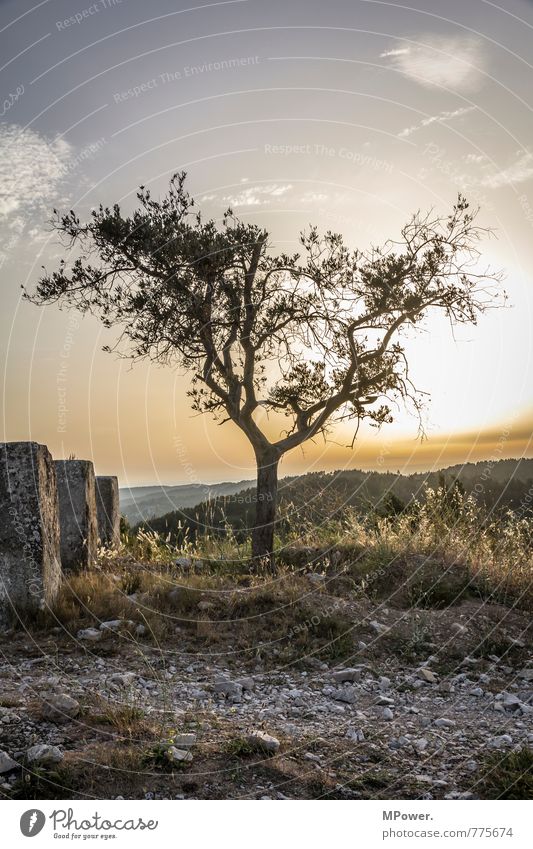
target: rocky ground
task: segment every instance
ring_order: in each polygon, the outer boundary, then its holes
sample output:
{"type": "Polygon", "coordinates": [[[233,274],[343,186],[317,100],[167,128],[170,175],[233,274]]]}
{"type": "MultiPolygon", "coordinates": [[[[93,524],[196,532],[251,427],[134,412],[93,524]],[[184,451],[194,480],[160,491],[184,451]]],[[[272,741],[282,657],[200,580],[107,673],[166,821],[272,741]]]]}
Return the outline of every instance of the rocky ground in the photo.
{"type": "Polygon", "coordinates": [[[531,749],[533,745],[533,665],[530,659],[529,615],[473,600],[442,610],[399,610],[337,600],[356,625],[351,656],[325,660],[322,651],[286,658],[281,645],[241,654],[232,641],[205,641],[180,627],[165,643],[143,640],[141,627],[116,619],[79,630],[75,636],[58,627],[47,632],[14,631],[0,636],[0,650],[4,661],[0,675],[0,791],[7,798],[336,798],[493,798],[531,791],[531,749]]]}

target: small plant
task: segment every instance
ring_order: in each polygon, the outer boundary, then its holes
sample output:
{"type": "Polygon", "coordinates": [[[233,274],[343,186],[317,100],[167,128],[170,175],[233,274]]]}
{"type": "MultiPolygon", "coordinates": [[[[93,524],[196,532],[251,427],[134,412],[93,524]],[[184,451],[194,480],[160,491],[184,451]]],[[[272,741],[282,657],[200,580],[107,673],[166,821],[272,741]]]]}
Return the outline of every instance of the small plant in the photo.
{"type": "Polygon", "coordinates": [[[238,737],[230,740],[227,744],[225,749],[228,754],[235,757],[249,757],[256,751],[247,738],[243,737],[238,737]]]}
{"type": "Polygon", "coordinates": [[[509,752],[504,755],[497,753],[487,758],[484,763],[482,777],[479,786],[483,797],[491,799],[528,800],[533,799],[533,750],[526,747],[517,751],[509,752]]]}

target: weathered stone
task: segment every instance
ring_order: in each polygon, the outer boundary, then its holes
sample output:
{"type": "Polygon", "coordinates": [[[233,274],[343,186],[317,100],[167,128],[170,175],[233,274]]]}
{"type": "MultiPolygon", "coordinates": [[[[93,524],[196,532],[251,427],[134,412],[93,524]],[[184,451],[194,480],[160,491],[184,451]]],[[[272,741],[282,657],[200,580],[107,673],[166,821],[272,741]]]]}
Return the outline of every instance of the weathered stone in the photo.
{"type": "Polygon", "coordinates": [[[45,744],[37,744],[29,748],[26,753],[26,759],[29,764],[44,766],[56,764],[60,762],[64,756],[61,750],[56,746],[45,744]]]}
{"type": "Polygon", "coordinates": [[[350,667],[333,671],[331,674],[331,680],[338,683],[359,681],[362,675],[362,669],[350,667]]]}
{"type": "Polygon", "coordinates": [[[223,695],[230,700],[239,701],[242,695],[243,689],[243,685],[237,682],[233,682],[222,676],[221,676],[214,682],[213,689],[215,693],[223,695]]]}
{"type": "Polygon", "coordinates": [[[417,670],[417,675],[419,679],[428,683],[437,683],[437,678],[434,672],[425,667],[423,667],[417,670]]]}
{"type": "Polygon", "coordinates": [[[188,749],[195,745],[197,739],[197,735],[192,732],[188,733],[184,733],[178,734],[173,738],[173,742],[177,749],[188,749]]]}
{"type": "Polygon", "coordinates": [[[4,751],[0,751],[0,774],[7,773],[17,768],[18,764],[4,751]]]}
{"type": "Polygon", "coordinates": [[[77,631],[77,639],[84,641],[91,642],[95,642],[99,641],[102,637],[102,633],[100,630],[93,628],[88,628],[77,631]]]}
{"type": "Polygon", "coordinates": [[[63,571],[76,571],[91,566],[96,559],[98,534],[96,512],[95,478],[92,461],[77,460],[55,460],[59,500],[61,559],[63,571]]]}
{"type": "Polygon", "coordinates": [[[512,745],[513,741],[511,736],[507,734],[497,736],[493,737],[488,740],[487,745],[491,748],[501,749],[512,745]]]}
{"type": "Polygon", "coordinates": [[[118,478],[114,476],[97,476],[95,480],[98,533],[100,543],[108,547],[117,547],[120,542],[120,518],[119,497],[118,478]]]}
{"type": "Polygon", "coordinates": [[[263,731],[253,731],[247,738],[248,744],[253,748],[260,751],[264,751],[270,753],[275,753],[280,747],[280,741],[276,738],[263,731]]]}
{"type": "Polygon", "coordinates": [[[9,624],[16,611],[37,611],[53,603],[59,589],[61,578],[60,545],[56,475],[52,458],[46,446],[33,442],[0,443],[0,624],[9,624]]]}
{"type": "Polygon", "coordinates": [[[42,706],[42,714],[45,719],[49,719],[56,722],[66,721],[77,716],[80,710],[80,706],[78,702],[67,694],[58,693],[47,697],[42,706]]]}
{"type": "Polygon", "coordinates": [[[452,728],[456,726],[456,722],[454,720],[447,718],[438,718],[433,723],[436,727],[441,728],[452,728]]]}
{"type": "Polygon", "coordinates": [[[174,746],[170,746],[167,750],[166,755],[170,762],[190,762],[193,760],[193,756],[191,752],[187,750],[183,749],[179,749],[174,746]]]}
{"type": "Polygon", "coordinates": [[[350,687],[346,688],[341,688],[334,690],[331,694],[331,698],[337,701],[343,702],[349,704],[353,704],[357,699],[357,691],[355,687],[350,687]]]}

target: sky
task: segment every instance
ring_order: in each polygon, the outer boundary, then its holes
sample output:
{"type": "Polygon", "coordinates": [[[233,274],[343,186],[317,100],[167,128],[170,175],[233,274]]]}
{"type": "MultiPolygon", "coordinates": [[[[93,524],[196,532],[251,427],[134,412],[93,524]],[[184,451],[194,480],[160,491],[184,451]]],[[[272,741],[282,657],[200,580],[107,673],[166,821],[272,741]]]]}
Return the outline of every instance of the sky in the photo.
{"type": "Polygon", "coordinates": [[[414,211],[432,208],[446,215],[460,190],[480,211],[480,223],[495,232],[482,246],[484,261],[505,273],[508,307],[485,314],[476,327],[451,328],[434,317],[408,343],[411,372],[417,387],[428,392],[424,442],[417,438],[418,421],[403,410],[379,432],[363,428],[352,449],[350,428],[337,429],[330,442],[309,443],[284,457],[280,474],[294,474],[311,469],[370,468],[410,471],[478,460],[532,455],[533,185],[533,3],[522,0],[400,3],[377,0],[271,0],[231,0],[209,3],[126,0],[68,0],[4,0],[0,5],[2,99],[0,103],[0,338],[3,385],[3,440],[31,439],[47,444],[55,457],[93,458],[98,474],[118,474],[122,485],[249,479],[254,473],[253,452],[232,422],[220,426],[191,412],[186,395],[188,376],[147,363],[132,365],[101,350],[115,336],[93,319],[51,307],[39,308],[21,300],[21,285],[32,289],[44,267],[52,271],[66,252],[47,223],[53,207],[75,210],[83,220],[99,202],[133,209],[139,184],[162,196],[173,172],[187,170],[189,188],[206,214],[218,220],[229,204],[240,217],[269,228],[276,250],[291,251],[308,224],[341,232],[351,247],[365,248],[395,237],[414,211]]]}

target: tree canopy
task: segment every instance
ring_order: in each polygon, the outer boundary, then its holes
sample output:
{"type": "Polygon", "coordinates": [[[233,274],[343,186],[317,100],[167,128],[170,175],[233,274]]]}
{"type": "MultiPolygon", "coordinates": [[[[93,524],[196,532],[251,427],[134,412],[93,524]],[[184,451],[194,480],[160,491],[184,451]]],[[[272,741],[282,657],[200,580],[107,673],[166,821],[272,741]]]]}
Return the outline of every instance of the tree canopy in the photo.
{"type": "MultiPolygon", "coordinates": [[[[193,410],[210,413],[221,421],[231,420],[246,434],[256,454],[260,483],[276,497],[274,467],[285,452],[318,435],[326,435],[337,421],[352,420],[356,429],[364,418],[377,426],[393,420],[391,403],[400,399],[420,410],[421,396],[411,382],[404,341],[406,330],[420,325],[431,310],[439,310],[453,323],[476,323],[479,314],[495,302],[493,286],[500,276],[480,267],[479,242],[486,233],[461,195],[448,215],[415,213],[402,229],[400,239],[366,251],[349,249],[341,235],[330,231],[321,236],[314,225],[300,235],[298,252],[276,254],[266,229],[240,220],[229,209],[218,223],[202,216],[185,187],[185,172],[173,176],[165,197],[156,200],[144,186],[137,193],[138,209],[126,216],[118,205],[97,207],[86,224],[73,212],[55,215],[53,225],[78,254],[70,265],[63,259],[57,271],[44,273],[30,299],[39,304],[56,303],[98,315],[105,326],[120,328],[115,350],[126,356],[183,367],[192,375],[190,395],[193,410]],[[287,424],[273,440],[257,419],[259,408],[284,415],[287,424]]],[[[271,510],[258,504],[258,522],[274,526],[271,510]]],[[[256,550],[272,547],[272,527],[256,550]]]]}

